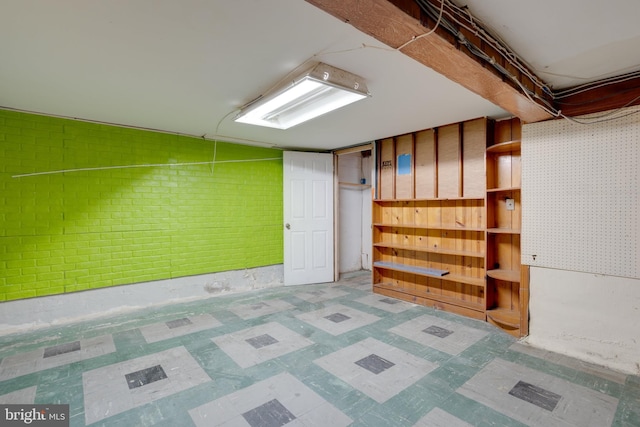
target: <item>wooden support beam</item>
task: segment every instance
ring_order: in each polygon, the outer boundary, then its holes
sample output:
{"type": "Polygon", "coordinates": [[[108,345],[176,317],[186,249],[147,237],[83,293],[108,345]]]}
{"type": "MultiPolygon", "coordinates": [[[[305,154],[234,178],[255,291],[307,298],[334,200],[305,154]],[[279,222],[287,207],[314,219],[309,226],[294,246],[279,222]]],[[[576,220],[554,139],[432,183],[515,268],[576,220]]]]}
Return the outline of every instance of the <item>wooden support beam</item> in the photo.
{"type": "Polygon", "coordinates": [[[628,80],[617,83],[599,87],[595,83],[593,88],[586,88],[586,90],[573,95],[557,99],[555,105],[556,109],[561,110],[563,115],[571,117],[610,110],[640,104],[640,78],[636,77],[628,80]]]}
{"type": "Polygon", "coordinates": [[[437,31],[420,39],[421,35],[430,31],[413,15],[421,12],[412,10],[413,6],[405,0],[395,0],[405,9],[409,8],[409,14],[388,0],[306,0],[310,3],[343,21],[349,23],[362,32],[393,48],[400,47],[410,40],[416,39],[401,50],[405,54],[500,107],[526,122],[535,122],[549,119],[553,117],[517,89],[457,47],[454,40],[449,40],[437,31]]]}

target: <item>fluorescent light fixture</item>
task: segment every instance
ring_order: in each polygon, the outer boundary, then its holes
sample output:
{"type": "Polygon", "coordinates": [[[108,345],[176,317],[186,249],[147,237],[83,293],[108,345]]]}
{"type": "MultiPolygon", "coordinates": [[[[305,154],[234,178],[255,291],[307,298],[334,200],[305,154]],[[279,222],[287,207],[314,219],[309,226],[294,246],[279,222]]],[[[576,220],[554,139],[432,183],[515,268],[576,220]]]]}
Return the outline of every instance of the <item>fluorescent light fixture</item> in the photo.
{"type": "Polygon", "coordinates": [[[329,112],[370,96],[364,80],[359,76],[323,63],[319,63],[307,71],[293,79],[291,83],[273,90],[242,108],[234,120],[238,122],[281,129],[286,129],[329,112]]]}

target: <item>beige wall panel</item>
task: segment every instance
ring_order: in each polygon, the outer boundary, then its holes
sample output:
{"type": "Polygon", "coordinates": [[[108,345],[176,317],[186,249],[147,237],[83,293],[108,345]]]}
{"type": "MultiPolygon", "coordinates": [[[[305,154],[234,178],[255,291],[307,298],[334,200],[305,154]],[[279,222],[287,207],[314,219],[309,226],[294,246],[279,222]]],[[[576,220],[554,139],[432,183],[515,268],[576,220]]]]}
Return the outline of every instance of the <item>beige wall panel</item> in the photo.
{"type": "Polygon", "coordinates": [[[394,150],[395,146],[392,138],[388,138],[380,142],[380,146],[379,173],[380,173],[379,192],[381,199],[394,199],[394,189],[395,185],[394,183],[395,159],[394,150]]]}
{"type": "Polygon", "coordinates": [[[435,135],[434,130],[431,129],[415,133],[415,194],[417,199],[436,198],[436,158],[435,135]]]}
{"type": "Polygon", "coordinates": [[[483,198],[485,191],[485,179],[484,156],[486,148],[487,138],[487,120],[483,118],[463,123],[463,150],[463,197],[472,197],[483,198]]]}
{"type": "Polygon", "coordinates": [[[459,124],[438,127],[437,146],[438,196],[440,198],[454,198],[460,196],[460,143],[459,124]]]}

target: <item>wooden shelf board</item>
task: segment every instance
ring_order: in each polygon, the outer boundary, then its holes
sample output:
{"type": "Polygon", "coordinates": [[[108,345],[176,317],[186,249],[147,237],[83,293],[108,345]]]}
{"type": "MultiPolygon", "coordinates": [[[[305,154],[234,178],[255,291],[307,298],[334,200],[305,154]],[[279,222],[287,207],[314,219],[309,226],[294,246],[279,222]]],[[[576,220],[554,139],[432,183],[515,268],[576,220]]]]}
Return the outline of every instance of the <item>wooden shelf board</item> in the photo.
{"type": "Polygon", "coordinates": [[[506,192],[520,191],[522,189],[519,187],[506,187],[504,188],[493,188],[485,190],[489,193],[506,192]]]}
{"type": "Polygon", "coordinates": [[[502,153],[506,152],[519,151],[521,148],[521,140],[515,140],[513,141],[509,141],[496,144],[487,147],[487,153],[502,153]]]}
{"type": "Polygon", "coordinates": [[[372,246],[377,247],[388,248],[412,251],[415,251],[447,255],[465,256],[469,257],[484,258],[484,253],[478,252],[458,250],[446,249],[429,247],[412,245],[400,245],[388,243],[376,243],[372,246]]]}
{"type": "Polygon", "coordinates": [[[380,262],[373,262],[373,267],[383,269],[403,272],[448,281],[468,284],[473,286],[484,287],[485,283],[484,279],[464,276],[452,274],[448,274],[441,276],[429,274],[427,269],[415,266],[394,263],[380,262]]]}
{"type": "Polygon", "coordinates": [[[393,291],[409,295],[432,300],[458,306],[477,311],[484,312],[484,304],[480,303],[480,304],[458,299],[443,295],[428,293],[416,292],[394,286],[389,283],[377,283],[372,286],[393,291]]]}
{"type": "Polygon", "coordinates": [[[486,313],[488,318],[492,320],[496,323],[502,325],[515,329],[520,329],[520,312],[515,310],[511,310],[502,308],[496,308],[494,309],[489,309],[486,313]]]}
{"type": "Polygon", "coordinates": [[[504,281],[515,282],[520,283],[520,272],[516,270],[496,269],[491,270],[487,270],[487,276],[495,279],[504,281]]]}
{"type": "Polygon", "coordinates": [[[427,229],[441,230],[464,231],[476,231],[480,232],[486,230],[483,228],[468,227],[450,226],[432,226],[413,224],[399,224],[377,223],[373,223],[373,226],[380,227],[410,228],[415,229],[427,229]]]}
{"type": "Polygon", "coordinates": [[[339,182],[339,185],[342,186],[352,187],[362,189],[372,188],[370,184],[348,183],[350,182],[339,182]]]}
{"type": "Polygon", "coordinates": [[[521,230],[520,229],[500,228],[488,228],[487,231],[488,233],[499,234],[521,234],[521,230]]]}
{"type": "Polygon", "coordinates": [[[426,202],[449,201],[484,201],[484,197],[448,197],[444,198],[434,198],[412,199],[376,199],[372,202],[388,203],[405,202],[426,202]]]}

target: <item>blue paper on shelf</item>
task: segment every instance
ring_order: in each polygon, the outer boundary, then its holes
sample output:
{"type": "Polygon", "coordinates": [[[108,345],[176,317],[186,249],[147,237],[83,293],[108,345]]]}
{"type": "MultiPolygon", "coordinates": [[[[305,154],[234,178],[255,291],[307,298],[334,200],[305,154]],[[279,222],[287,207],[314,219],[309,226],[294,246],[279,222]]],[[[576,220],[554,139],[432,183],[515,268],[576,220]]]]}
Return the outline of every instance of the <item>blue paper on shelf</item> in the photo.
{"type": "Polygon", "coordinates": [[[397,270],[405,271],[405,272],[430,275],[435,276],[443,276],[449,274],[448,270],[437,269],[399,264],[388,262],[379,261],[374,263],[374,267],[385,267],[397,270]]]}

